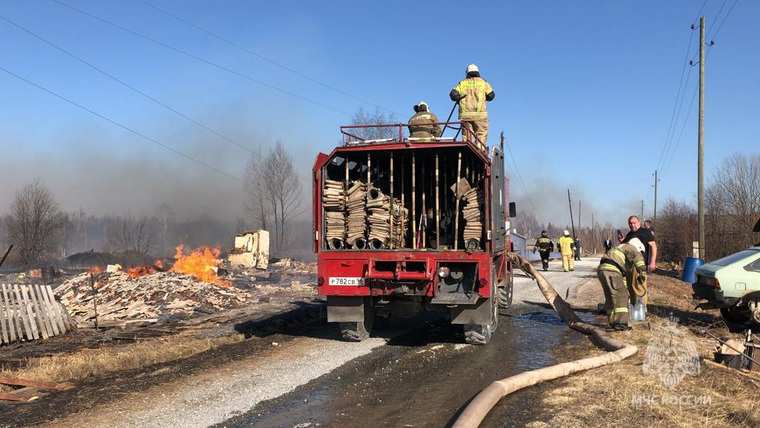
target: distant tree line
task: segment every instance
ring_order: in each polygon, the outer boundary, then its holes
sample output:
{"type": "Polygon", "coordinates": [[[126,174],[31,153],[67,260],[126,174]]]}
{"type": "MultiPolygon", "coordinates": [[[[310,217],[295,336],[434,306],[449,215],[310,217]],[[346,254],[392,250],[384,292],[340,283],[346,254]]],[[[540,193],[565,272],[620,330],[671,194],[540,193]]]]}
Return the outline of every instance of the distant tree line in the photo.
{"type": "MultiPolygon", "coordinates": [[[[705,256],[708,261],[720,258],[759,243],[760,237],[751,230],[760,217],[760,154],[747,155],[738,153],[725,158],[705,187],[705,256]]],[[[670,198],[659,207],[655,226],[655,234],[658,247],[658,261],[681,263],[692,254],[693,242],[698,241],[697,201],[689,202],[670,198]]],[[[553,239],[560,237],[564,229],[572,230],[569,225],[561,226],[540,224],[532,213],[523,213],[512,222],[517,232],[531,238],[539,237],[541,230],[546,230],[553,239]]],[[[601,250],[601,242],[608,237],[615,243],[617,229],[608,222],[604,227],[597,223],[591,227],[576,228],[576,233],[580,238],[585,251],[601,250]]],[[[619,228],[624,235],[628,230],[627,224],[619,228]]],[[[626,220],[629,214],[623,213],[626,220]]],[[[529,240],[528,245],[534,244],[529,240]]]]}

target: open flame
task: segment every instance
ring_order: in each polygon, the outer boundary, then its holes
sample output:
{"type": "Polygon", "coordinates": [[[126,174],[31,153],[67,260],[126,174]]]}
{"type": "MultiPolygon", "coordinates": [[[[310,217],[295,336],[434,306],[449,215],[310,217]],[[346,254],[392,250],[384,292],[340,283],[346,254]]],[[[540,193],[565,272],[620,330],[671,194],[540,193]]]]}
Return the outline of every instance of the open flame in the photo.
{"type": "Polygon", "coordinates": [[[153,274],[164,271],[163,263],[159,258],[150,265],[143,265],[134,267],[127,270],[126,273],[130,276],[134,278],[153,274]]]}
{"type": "Polygon", "coordinates": [[[86,272],[92,274],[97,274],[103,272],[103,269],[100,267],[95,266],[86,272]]]}
{"type": "Polygon", "coordinates": [[[212,283],[226,287],[230,287],[230,282],[222,280],[217,276],[217,268],[221,261],[218,257],[220,253],[219,249],[205,246],[191,250],[190,254],[186,256],[183,253],[183,245],[177,245],[175,257],[176,261],[170,271],[178,272],[192,275],[205,282],[212,283]]]}

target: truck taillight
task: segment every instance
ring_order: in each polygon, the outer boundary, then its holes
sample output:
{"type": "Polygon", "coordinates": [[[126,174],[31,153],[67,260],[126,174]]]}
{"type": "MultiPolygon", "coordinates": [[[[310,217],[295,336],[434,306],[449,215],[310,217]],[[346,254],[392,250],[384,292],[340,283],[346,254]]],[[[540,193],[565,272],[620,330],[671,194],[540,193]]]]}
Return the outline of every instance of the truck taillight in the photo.
{"type": "Polygon", "coordinates": [[[480,286],[482,287],[486,287],[488,284],[488,279],[486,278],[480,278],[479,281],[480,286]]]}
{"type": "Polygon", "coordinates": [[[450,268],[445,266],[442,266],[438,268],[438,272],[437,273],[440,278],[445,278],[449,276],[450,272],[450,268]]]}
{"type": "Polygon", "coordinates": [[[320,276],[317,281],[318,285],[318,286],[322,286],[325,282],[325,278],[320,276]]]}

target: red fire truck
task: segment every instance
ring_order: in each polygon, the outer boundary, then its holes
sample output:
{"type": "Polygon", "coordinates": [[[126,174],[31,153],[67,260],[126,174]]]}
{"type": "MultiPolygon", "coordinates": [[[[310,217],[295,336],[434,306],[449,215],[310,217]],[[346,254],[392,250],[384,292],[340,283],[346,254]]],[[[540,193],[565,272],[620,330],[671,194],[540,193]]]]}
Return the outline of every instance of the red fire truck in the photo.
{"type": "Polygon", "coordinates": [[[463,325],[466,343],[487,344],[498,325],[498,310],[511,306],[513,285],[512,266],[507,256],[511,246],[507,213],[514,218],[514,204],[508,201],[508,181],[504,174],[503,146],[491,148],[490,153],[471,141],[476,139],[456,122],[438,124],[457,133],[452,137],[408,138],[407,125],[342,126],[343,143],[329,154],[319,153],[313,168],[313,209],[314,249],[318,259],[318,293],[327,297],[328,322],[339,322],[344,340],[360,341],[368,337],[375,322],[388,321],[391,315],[410,316],[422,310],[448,311],[452,324],[463,325]]]}

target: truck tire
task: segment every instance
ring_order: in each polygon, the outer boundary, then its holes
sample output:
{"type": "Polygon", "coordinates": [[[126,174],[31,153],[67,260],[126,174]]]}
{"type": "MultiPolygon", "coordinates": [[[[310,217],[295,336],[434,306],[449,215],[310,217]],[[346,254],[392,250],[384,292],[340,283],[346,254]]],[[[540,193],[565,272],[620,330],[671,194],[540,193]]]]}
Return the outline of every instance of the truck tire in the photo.
{"type": "Polygon", "coordinates": [[[356,342],[360,342],[370,337],[375,318],[375,308],[369,304],[371,304],[370,299],[365,299],[364,308],[364,322],[340,322],[339,324],[342,338],[347,341],[356,342]]]}
{"type": "Polygon", "coordinates": [[[492,297],[488,300],[488,304],[492,305],[491,321],[490,324],[474,324],[464,325],[465,342],[474,345],[485,345],[490,342],[492,335],[497,329],[499,322],[499,308],[498,299],[494,293],[497,289],[494,285],[492,288],[492,297]]]}
{"type": "Polygon", "coordinates": [[[513,298],[513,294],[514,278],[511,274],[506,285],[498,288],[498,293],[497,293],[499,308],[505,310],[510,308],[512,304],[513,298]]]}

